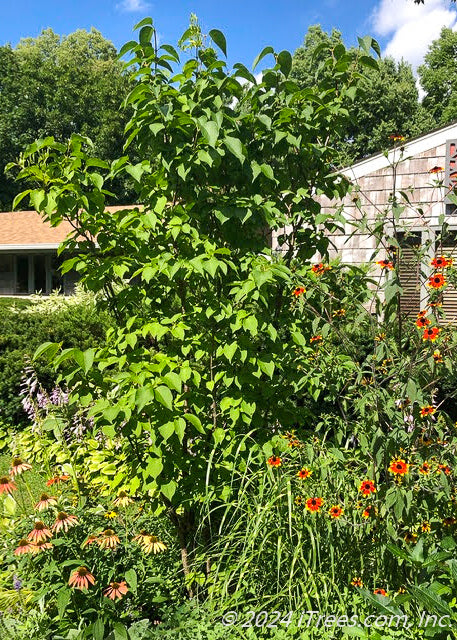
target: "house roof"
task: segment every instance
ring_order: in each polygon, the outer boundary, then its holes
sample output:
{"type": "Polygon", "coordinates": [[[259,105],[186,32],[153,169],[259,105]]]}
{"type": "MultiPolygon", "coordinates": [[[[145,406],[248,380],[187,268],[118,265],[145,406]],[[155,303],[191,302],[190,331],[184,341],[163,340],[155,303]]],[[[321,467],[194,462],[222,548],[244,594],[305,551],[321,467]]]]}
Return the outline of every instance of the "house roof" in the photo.
{"type": "MultiPolygon", "coordinates": [[[[439,128],[405,142],[402,146],[404,159],[416,155],[443,144],[448,140],[457,138],[457,120],[450,124],[439,128]]],[[[393,161],[398,160],[399,147],[390,150],[387,157],[383,151],[356,162],[352,165],[341,170],[347,177],[356,179],[384,168],[390,166],[393,161]]]]}
{"type": "MultiPolygon", "coordinates": [[[[74,230],[68,221],[63,221],[60,225],[53,227],[47,222],[35,211],[18,211],[16,212],[0,212],[0,251],[24,250],[33,249],[41,250],[46,249],[57,249],[60,243],[74,230]]],[[[124,206],[110,206],[106,207],[107,211],[112,212],[128,208],[132,208],[132,205],[124,206]]]]}

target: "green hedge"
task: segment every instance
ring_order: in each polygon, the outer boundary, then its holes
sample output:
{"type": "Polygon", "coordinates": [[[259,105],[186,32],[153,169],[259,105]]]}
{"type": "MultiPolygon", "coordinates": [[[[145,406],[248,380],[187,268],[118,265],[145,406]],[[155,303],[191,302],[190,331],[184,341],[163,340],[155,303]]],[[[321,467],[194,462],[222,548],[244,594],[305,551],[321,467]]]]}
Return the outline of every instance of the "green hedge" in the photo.
{"type": "MultiPolygon", "coordinates": [[[[75,298],[66,300],[59,296],[52,296],[47,300],[30,300],[5,298],[0,300],[0,418],[5,422],[17,425],[25,422],[26,416],[22,409],[20,393],[21,379],[25,365],[39,345],[45,341],[62,342],[65,347],[77,347],[83,350],[102,343],[107,328],[111,323],[111,319],[107,313],[97,310],[95,303],[90,297],[83,295],[75,298]]],[[[43,364],[38,364],[37,369],[38,378],[46,388],[53,388],[53,372],[43,364]]]]}

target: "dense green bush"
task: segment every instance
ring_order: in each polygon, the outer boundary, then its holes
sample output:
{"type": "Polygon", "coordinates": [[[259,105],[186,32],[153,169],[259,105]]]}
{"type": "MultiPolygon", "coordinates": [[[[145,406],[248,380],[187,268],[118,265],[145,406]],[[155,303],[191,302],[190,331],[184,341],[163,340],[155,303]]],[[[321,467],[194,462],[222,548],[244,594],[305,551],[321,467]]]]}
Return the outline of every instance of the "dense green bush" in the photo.
{"type": "MultiPolygon", "coordinates": [[[[25,367],[36,349],[42,343],[48,341],[61,342],[64,348],[76,346],[83,349],[102,344],[106,330],[112,321],[108,314],[97,310],[93,297],[81,294],[73,298],[53,295],[47,300],[33,296],[30,300],[7,298],[0,301],[0,370],[2,374],[0,378],[0,416],[4,422],[15,424],[24,423],[26,416],[22,409],[20,393],[21,381],[25,367]]],[[[55,377],[50,368],[39,363],[37,367],[38,376],[45,388],[51,389],[55,377]]]]}

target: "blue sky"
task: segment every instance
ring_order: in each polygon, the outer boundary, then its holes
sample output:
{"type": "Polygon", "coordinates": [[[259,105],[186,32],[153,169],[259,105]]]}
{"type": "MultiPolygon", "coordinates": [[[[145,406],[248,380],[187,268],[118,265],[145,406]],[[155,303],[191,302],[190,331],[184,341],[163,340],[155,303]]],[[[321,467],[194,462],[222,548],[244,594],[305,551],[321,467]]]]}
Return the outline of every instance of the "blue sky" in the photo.
{"type": "Polygon", "coordinates": [[[348,45],[355,44],[358,36],[369,34],[377,38],[384,51],[398,58],[405,57],[415,66],[420,63],[429,43],[438,35],[442,26],[457,27],[457,9],[446,0],[425,0],[425,5],[417,6],[410,0],[285,0],[273,2],[268,0],[234,0],[223,2],[211,0],[96,0],[63,1],[59,0],[4,0],[0,4],[0,44],[9,42],[14,46],[21,37],[36,36],[43,28],[50,27],[59,34],[67,34],[78,28],[96,27],[118,47],[131,38],[133,25],[145,15],[152,16],[162,41],[174,44],[188,24],[190,12],[196,13],[205,31],[217,27],[227,35],[229,64],[240,61],[250,67],[255,56],[265,45],[271,45],[277,50],[286,49],[293,50],[301,44],[309,25],[320,23],[327,31],[334,27],[339,29],[348,45]]]}

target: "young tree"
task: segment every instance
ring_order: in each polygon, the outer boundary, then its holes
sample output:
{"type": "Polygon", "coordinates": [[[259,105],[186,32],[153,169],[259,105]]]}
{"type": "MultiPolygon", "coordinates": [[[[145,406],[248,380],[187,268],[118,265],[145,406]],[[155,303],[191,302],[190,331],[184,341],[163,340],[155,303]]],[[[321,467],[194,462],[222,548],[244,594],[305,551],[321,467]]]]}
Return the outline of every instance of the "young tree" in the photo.
{"type": "MultiPolygon", "coordinates": [[[[333,142],[344,127],[347,114],[343,104],[359,79],[343,46],[325,61],[333,80],[333,88],[318,84],[302,89],[290,78],[291,53],[266,47],[256,60],[271,61],[258,84],[253,74],[239,62],[229,73],[224,62],[189,29],[180,42],[193,38],[192,56],[181,65],[177,50],[168,44],[159,46],[151,19],[139,22],[139,42],[126,43],[120,53],[131,52],[139,81],[125,101],[134,113],[126,129],[127,146],[134,141],[142,159],[133,165],[126,156],[109,165],[94,158],[89,140],[75,134],[66,146],[50,139],[35,142],[22,156],[20,177],[37,182],[37,189],[23,194],[54,225],[67,218],[76,230],[65,245],[77,254],[65,267],[79,269],[88,288],[105,292],[120,324],[109,334],[106,349],[59,352],[59,345],[44,345],[40,351],[54,357],[72,388],[71,401],[88,408],[96,433],[118,440],[120,465],[111,476],[113,487],[124,486],[150,493],[151,499],[165,506],[176,528],[181,546],[184,572],[188,572],[188,546],[196,527],[201,501],[224,502],[230,493],[231,471],[256,450],[262,465],[272,452],[269,442],[279,423],[287,429],[306,417],[306,409],[297,405],[297,394],[315,393],[314,381],[303,374],[302,355],[312,351],[309,340],[317,328],[312,315],[297,312],[293,301],[306,293],[301,286],[316,250],[326,252],[325,230],[335,226],[335,217],[321,215],[314,193],[343,197],[349,186],[329,169],[333,161],[333,142]],[[141,207],[106,214],[104,179],[127,174],[133,176],[141,207]],[[282,229],[282,259],[271,253],[269,235],[282,229]]],[[[214,29],[209,34],[214,44],[226,54],[224,34],[214,29]]],[[[363,39],[361,62],[370,60],[371,38],[363,39]]]]}

